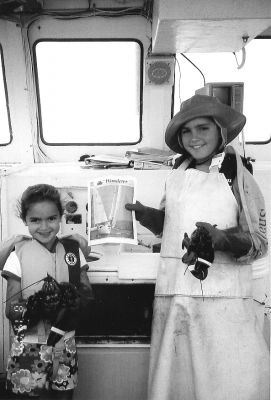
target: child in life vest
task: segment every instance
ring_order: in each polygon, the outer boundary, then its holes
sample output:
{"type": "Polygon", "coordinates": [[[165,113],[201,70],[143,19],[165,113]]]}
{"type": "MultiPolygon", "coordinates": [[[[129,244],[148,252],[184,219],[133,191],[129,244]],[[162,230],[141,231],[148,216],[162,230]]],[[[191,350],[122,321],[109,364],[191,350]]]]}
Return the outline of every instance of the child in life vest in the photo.
{"type": "Polygon", "coordinates": [[[80,309],[88,304],[93,298],[92,289],[87,274],[88,265],[77,241],[69,239],[58,239],[57,234],[60,228],[60,223],[63,212],[59,193],[55,187],[45,184],[38,184],[27,188],[22,195],[19,205],[20,217],[28,228],[32,240],[15,240],[15,251],[11,252],[3,268],[2,276],[7,279],[6,314],[14,328],[14,335],[8,360],[7,369],[7,389],[20,397],[36,397],[49,391],[50,398],[54,397],[66,399],[72,397],[73,391],[77,384],[78,365],[75,338],[75,330],[80,309]]]}
{"type": "Polygon", "coordinates": [[[171,120],[166,130],[165,140],[170,149],[181,154],[165,183],[165,193],[159,210],[140,204],[126,204],[127,210],[134,210],[138,221],[157,235],[162,235],[160,259],[156,284],[151,343],[148,400],[269,400],[269,352],[254,312],[252,293],[252,261],[265,255],[267,251],[266,216],[263,197],[252,175],[244,166],[241,158],[229,143],[239,134],[246,122],[245,116],[211,96],[196,95],[182,103],[180,111],[171,120]],[[204,229],[208,238],[207,242],[212,244],[213,253],[211,262],[195,257],[197,250],[196,241],[190,246],[199,228],[204,229]],[[191,253],[196,263],[205,263],[204,269],[198,270],[191,265],[191,253]]]}

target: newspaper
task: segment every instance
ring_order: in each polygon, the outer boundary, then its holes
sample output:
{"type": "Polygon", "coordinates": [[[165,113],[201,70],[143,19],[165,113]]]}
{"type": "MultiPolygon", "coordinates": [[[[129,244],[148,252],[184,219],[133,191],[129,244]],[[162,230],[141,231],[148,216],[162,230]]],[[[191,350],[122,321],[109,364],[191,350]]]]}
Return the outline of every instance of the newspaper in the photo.
{"type": "Polygon", "coordinates": [[[125,209],[125,203],[135,203],[135,178],[130,176],[104,176],[91,180],[88,185],[88,241],[90,245],[109,243],[124,243],[137,244],[137,235],[135,215],[134,211],[129,211],[125,209]]]}

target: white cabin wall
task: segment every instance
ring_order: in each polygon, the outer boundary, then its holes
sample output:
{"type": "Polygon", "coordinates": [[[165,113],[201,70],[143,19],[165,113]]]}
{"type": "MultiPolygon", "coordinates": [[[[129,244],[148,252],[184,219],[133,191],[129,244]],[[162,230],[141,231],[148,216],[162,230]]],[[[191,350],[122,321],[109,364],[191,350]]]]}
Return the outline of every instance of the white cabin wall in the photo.
{"type": "Polygon", "coordinates": [[[26,84],[25,61],[21,33],[21,28],[14,22],[0,19],[0,35],[3,52],[3,57],[8,94],[12,134],[13,138],[11,144],[4,146],[0,146],[0,162],[33,162],[31,129],[30,112],[27,86],[26,84]]]}

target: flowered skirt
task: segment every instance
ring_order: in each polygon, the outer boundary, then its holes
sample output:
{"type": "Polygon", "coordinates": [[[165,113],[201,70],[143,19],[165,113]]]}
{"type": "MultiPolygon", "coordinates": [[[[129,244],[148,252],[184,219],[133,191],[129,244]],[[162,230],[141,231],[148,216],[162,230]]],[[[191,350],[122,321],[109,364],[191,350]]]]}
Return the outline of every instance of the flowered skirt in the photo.
{"type": "Polygon", "coordinates": [[[48,390],[65,391],[74,389],[77,385],[78,360],[75,342],[75,337],[63,341],[63,345],[61,350],[57,349],[57,355],[54,347],[41,344],[35,344],[19,342],[14,338],[8,359],[7,368],[7,381],[6,385],[8,390],[16,394],[37,393],[41,391],[48,390]],[[57,358],[57,365],[55,361],[57,358]]]}

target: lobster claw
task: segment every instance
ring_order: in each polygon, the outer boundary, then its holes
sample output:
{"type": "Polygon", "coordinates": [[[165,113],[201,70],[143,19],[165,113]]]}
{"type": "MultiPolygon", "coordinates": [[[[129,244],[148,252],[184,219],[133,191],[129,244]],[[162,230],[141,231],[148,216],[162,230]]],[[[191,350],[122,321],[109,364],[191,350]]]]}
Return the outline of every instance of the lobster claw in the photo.
{"type": "Polygon", "coordinates": [[[190,271],[193,275],[193,276],[202,281],[206,279],[208,275],[208,268],[210,268],[206,264],[202,262],[197,260],[195,264],[195,266],[193,270],[190,270],[190,271]]]}
{"type": "Polygon", "coordinates": [[[190,239],[187,233],[185,231],[184,236],[184,237],[182,241],[182,249],[186,248],[187,249],[189,247],[191,239],[190,241],[190,239]]]}
{"type": "Polygon", "coordinates": [[[189,251],[185,253],[182,258],[182,262],[188,265],[192,265],[195,264],[196,260],[197,259],[195,253],[193,252],[189,252],[189,251]]]}

